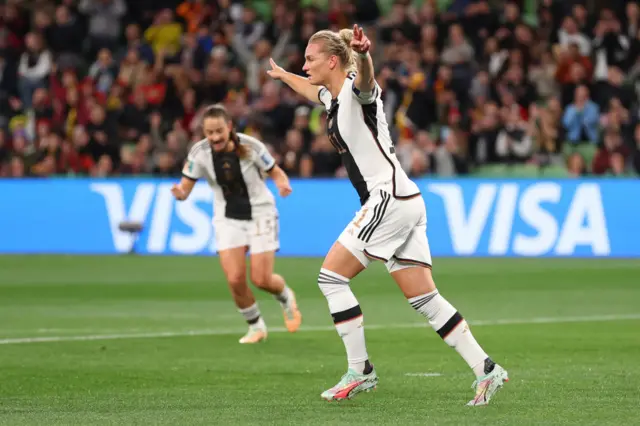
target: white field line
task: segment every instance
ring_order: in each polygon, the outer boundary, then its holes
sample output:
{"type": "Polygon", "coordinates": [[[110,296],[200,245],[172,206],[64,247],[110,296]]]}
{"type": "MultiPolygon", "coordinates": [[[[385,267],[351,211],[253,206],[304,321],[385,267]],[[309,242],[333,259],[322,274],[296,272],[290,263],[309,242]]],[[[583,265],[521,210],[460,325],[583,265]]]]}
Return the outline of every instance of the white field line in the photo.
{"type": "Polygon", "coordinates": [[[405,373],[405,376],[414,377],[439,377],[443,375],[440,373],[405,373]]]}
{"type": "MultiPolygon", "coordinates": [[[[0,339],[0,345],[57,342],[86,341],[155,338],[169,337],[234,335],[244,333],[247,329],[234,328],[212,329],[157,332],[110,334],[82,335],[26,337],[0,339]]],[[[556,317],[537,317],[525,319],[512,319],[468,321],[473,326],[488,326],[513,325],[570,323],[633,320],[640,319],[640,314],[615,315],[617,314],[606,315],[576,316],[556,317]]],[[[365,328],[369,330],[394,329],[427,328],[428,323],[365,324],[365,328]]],[[[322,332],[335,330],[334,326],[303,326],[298,332],[322,332]]],[[[287,333],[286,327],[269,327],[269,333],[287,333]]]]}

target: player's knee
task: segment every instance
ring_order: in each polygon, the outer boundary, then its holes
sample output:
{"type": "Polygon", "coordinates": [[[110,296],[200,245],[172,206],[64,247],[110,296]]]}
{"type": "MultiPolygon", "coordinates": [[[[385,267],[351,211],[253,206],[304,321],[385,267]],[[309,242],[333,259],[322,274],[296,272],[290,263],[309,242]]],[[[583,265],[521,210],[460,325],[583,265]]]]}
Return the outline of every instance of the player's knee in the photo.
{"type": "Polygon", "coordinates": [[[231,289],[234,294],[242,294],[246,292],[247,288],[246,279],[246,274],[239,272],[237,273],[231,273],[227,275],[227,280],[229,285],[231,289]]]}
{"type": "Polygon", "coordinates": [[[329,297],[335,294],[349,289],[349,280],[333,272],[326,269],[322,268],[318,276],[318,285],[321,291],[325,297],[329,297]]]}
{"type": "Polygon", "coordinates": [[[265,288],[269,287],[272,275],[270,271],[256,270],[251,272],[251,281],[256,287],[261,288],[265,288]]]}

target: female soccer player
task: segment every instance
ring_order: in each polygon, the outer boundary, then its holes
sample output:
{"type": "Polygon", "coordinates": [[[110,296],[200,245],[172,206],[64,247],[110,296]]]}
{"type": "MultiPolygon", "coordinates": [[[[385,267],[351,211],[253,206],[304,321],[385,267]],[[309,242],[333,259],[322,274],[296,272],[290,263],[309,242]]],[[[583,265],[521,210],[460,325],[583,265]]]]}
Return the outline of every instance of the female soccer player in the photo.
{"type": "Polygon", "coordinates": [[[279,249],[278,230],[278,215],[274,198],[264,181],[262,173],[268,174],[274,181],[281,196],[286,197],[292,192],[287,175],[276,163],[263,143],[256,139],[234,131],[232,121],[223,106],[213,105],[203,113],[202,126],[205,138],[192,147],[183,170],[180,183],[172,187],[172,193],[178,201],[187,199],[198,179],[204,177],[214,192],[214,213],[213,224],[215,231],[216,244],[221,264],[237,307],[249,325],[248,333],[240,339],[240,343],[256,343],[267,339],[267,329],[253,294],[246,281],[246,251],[251,251],[251,280],[257,287],[270,293],[282,304],[287,331],[295,332],[301,324],[301,314],[297,306],[294,293],[286,284],[282,276],[274,273],[275,251],[279,249]]]}
{"type": "Polygon", "coordinates": [[[353,30],[344,29],[337,33],[326,30],[315,33],[310,39],[306,48],[304,69],[308,79],[287,72],[272,61],[269,73],[273,78],[281,80],[298,93],[312,101],[323,104],[328,112],[327,131],[332,144],[341,155],[349,177],[359,196],[362,208],[341,234],[325,258],[318,280],[319,287],[325,296],[337,330],[345,345],[348,361],[348,370],[338,384],[322,393],[324,400],[341,400],[372,389],[379,382],[366,350],[362,311],[348,283],[374,260],[384,261],[391,275],[413,308],[426,317],[436,332],[461,355],[476,375],[474,386],[476,395],[467,405],[485,405],[508,378],[506,370],[492,361],[476,341],[463,317],[437,290],[431,272],[431,257],[426,232],[426,211],[425,204],[417,185],[408,178],[397,160],[384,113],[380,87],[374,79],[374,70],[369,51],[371,44],[360,27],[354,26],[353,30]]]}

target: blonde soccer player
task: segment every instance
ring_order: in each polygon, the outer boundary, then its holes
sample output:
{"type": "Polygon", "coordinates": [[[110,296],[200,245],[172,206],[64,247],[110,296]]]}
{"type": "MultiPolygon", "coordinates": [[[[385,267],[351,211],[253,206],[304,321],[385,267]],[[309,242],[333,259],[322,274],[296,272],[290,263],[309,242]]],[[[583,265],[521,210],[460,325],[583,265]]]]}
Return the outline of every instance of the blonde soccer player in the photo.
{"type": "Polygon", "coordinates": [[[293,90],[314,102],[324,105],[328,113],[327,130],[331,142],[341,156],[349,178],[359,196],[361,209],[346,227],[325,258],[318,277],[318,284],[327,301],[335,326],[345,345],[349,368],[338,384],[322,393],[324,400],[341,400],[372,389],[378,384],[378,378],[366,349],[362,310],[348,283],[374,260],[382,261],[412,307],[426,318],[432,327],[446,343],[455,349],[476,375],[475,396],[467,405],[485,405],[508,378],[507,371],[493,361],[477,342],[463,317],[437,290],[431,272],[432,259],[426,233],[427,218],[424,200],[416,184],[408,178],[396,157],[385,116],[380,88],[374,78],[374,68],[369,51],[371,44],[361,28],[355,25],[353,30],[343,29],[338,33],[326,30],[315,33],[309,40],[306,48],[304,69],[307,78],[288,73],[271,60],[270,76],[290,86],[293,90]]]}
{"type": "Polygon", "coordinates": [[[240,339],[240,343],[249,344],[261,342],[267,338],[267,327],[246,278],[246,252],[250,251],[250,279],[256,287],[272,294],[282,306],[286,328],[293,333],[300,327],[302,317],[297,305],[294,292],[287,286],[283,277],[274,273],[275,253],[279,248],[278,228],[279,220],[274,197],[264,181],[263,172],[273,179],[282,197],[288,196],[292,191],[287,175],[277,164],[262,142],[254,138],[235,131],[229,115],[222,105],[214,105],[205,110],[202,119],[202,128],[205,138],[195,144],[191,149],[183,169],[181,181],[172,187],[173,196],[179,200],[187,199],[198,179],[205,178],[214,193],[214,212],[213,223],[220,262],[236,305],[248,324],[248,332],[240,339]]]}

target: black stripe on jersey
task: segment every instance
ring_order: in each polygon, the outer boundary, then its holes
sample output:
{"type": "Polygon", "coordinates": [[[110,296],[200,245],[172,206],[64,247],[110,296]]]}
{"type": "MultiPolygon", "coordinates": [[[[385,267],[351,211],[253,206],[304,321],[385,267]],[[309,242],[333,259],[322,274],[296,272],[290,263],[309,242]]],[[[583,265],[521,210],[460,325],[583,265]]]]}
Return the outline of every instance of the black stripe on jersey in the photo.
{"type": "MultiPolygon", "coordinates": [[[[362,92],[355,86],[355,81],[354,84],[352,86],[352,91],[353,91],[355,95],[359,97],[362,92]]],[[[376,84],[373,89],[373,97],[374,99],[377,97],[378,93],[378,88],[376,84]]]]}
{"type": "Polygon", "coordinates": [[[353,80],[355,80],[356,74],[355,72],[350,72],[347,74],[347,78],[353,80]]]}
{"type": "Polygon", "coordinates": [[[265,179],[264,175],[263,174],[261,169],[259,168],[257,164],[254,164],[255,170],[257,174],[260,178],[260,179],[264,181],[265,179]]]}
{"type": "Polygon", "coordinates": [[[396,192],[396,170],[395,166],[384,150],[378,139],[377,116],[377,103],[375,100],[372,104],[361,105],[363,113],[364,120],[385,160],[388,162],[392,169],[392,187],[393,197],[397,199],[409,199],[420,195],[420,192],[406,196],[399,196],[396,192]]]}
{"type": "Polygon", "coordinates": [[[182,173],[182,177],[183,177],[194,182],[197,182],[197,179],[194,178],[189,176],[184,173],[182,173]]]}
{"type": "Polygon", "coordinates": [[[213,162],[213,166],[216,177],[216,181],[221,188],[226,202],[225,217],[240,220],[252,220],[252,210],[247,186],[242,171],[239,157],[235,151],[216,154],[212,152],[213,162]]]}
{"type": "Polygon", "coordinates": [[[323,87],[319,90],[318,91],[318,98],[321,104],[323,104],[322,98],[323,93],[328,91],[329,90],[323,87]]]}
{"type": "Polygon", "coordinates": [[[369,197],[369,191],[366,183],[346,143],[339,132],[338,119],[338,114],[339,104],[337,100],[333,100],[327,118],[327,134],[330,141],[336,150],[341,156],[343,164],[347,172],[349,179],[359,195],[361,205],[365,204],[369,197]]]}

